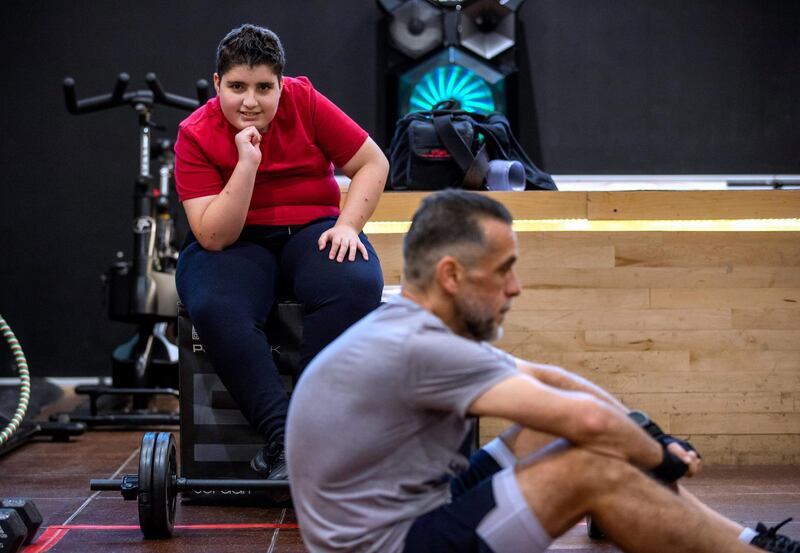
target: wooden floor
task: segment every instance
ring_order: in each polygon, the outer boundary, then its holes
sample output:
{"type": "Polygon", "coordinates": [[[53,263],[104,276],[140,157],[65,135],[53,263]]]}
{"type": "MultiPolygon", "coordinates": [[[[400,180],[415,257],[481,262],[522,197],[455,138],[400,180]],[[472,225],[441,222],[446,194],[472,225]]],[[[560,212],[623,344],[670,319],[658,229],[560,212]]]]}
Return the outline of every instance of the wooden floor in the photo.
{"type": "MultiPolygon", "coordinates": [[[[136,471],[141,430],[118,430],[114,431],[91,431],[68,443],[32,442],[0,458],[0,497],[21,496],[33,498],[45,519],[34,544],[24,549],[28,553],[49,551],[90,553],[127,552],[301,552],[305,552],[292,508],[265,506],[220,506],[178,505],[175,538],[162,541],[145,541],[139,531],[136,502],[125,502],[117,492],[90,492],[88,485],[90,478],[109,478],[136,471]]],[[[749,525],[759,521],[775,523],[789,516],[800,518],[800,466],[748,467],[714,466],[687,484],[702,499],[727,516],[749,525]]],[[[613,546],[590,541],[583,523],[555,542],[550,549],[584,553],[617,551],[613,546]]],[[[800,539],[800,519],[784,527],[784,533],[800,539]]]]}

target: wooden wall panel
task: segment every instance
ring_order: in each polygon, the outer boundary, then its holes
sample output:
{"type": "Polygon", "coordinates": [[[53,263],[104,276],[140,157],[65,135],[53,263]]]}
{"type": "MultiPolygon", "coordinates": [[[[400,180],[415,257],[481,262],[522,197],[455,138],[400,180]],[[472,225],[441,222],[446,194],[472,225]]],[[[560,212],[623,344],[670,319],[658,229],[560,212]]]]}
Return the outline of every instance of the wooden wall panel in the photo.
{"type": "MultiPolygon", "coordinates": [[[[619,330],[694,329],[699,327],[711,329],[733,329],[732,309],[682,309],[678,310],[662,309],[631,309],[619,308],[599,309],[595,307],[591,309],[557,309],[547,301],[547,309],[522,309],[516,302],[506,318],[505,329],[510,330],[619,330]]],[[[776,328],[793,328],[788,317],[775,315],[776,328]],[[782,320],[787,324],[777,326],[782,320]]],[[[526,290],[526,295],[532,291],[526,290]]]]}
{"type": "Polygon", "coordinates": [[[385,284],[395,285],[400,284],[403,264],[402,259],[402,240],[404,235],[400,234],[374,234],[369,236],[369,240],[376,251],[380,260],[385,284]]]}
{"type": "Polygon", "coordinates": [[[706,233],[684,232],[665,233],[662,257],[652,262],[665,266],[683,266],[687,267],[710,266],[738,267],[743,266],[772,266],[795,267],[800,266],[800,242],[797,233],[785,232],[768,233],[754,232],[712,232],[706,233]]]}
{"type": "MultiPolygon", "coordinates": [[[[775,393],[770,391],[762,392],[722,392],[711,394],[704,392],[684,392],[674,393],[665,392],[651,393],[621,394],[620,399],[632,408],[648,408],[655,412],[684,415],[695,414],[693,415],[744,413],[796,413],[795,404],[796,394],[785,392],[775,393]]],[[[701,430],[708,431],[707,427],[701,430]]]]}
{"type": "Polygon", "coordinates": [[[703,452],[704,460],[713,460],[712,462],[723,464],[734,464],[763,465],[776,464],[795,465],[800,464],[800,433],[790,433],[792,434],[764,435],[760,434],[744,435],[714,434],[691,435],[687,436],[697,448],[703,452]]]}
{"type": "Polygon", "coordinates": [[[690,368],[695,372],[706,371],[751,371],[755,373],[800,372],[800,347],[791,350],[781,351],[735,351],[718,349],[705,351],[691,351],[690,368]]]}
{"type": "MultiPolygon", "coordinates": [[[[598,383],[620,397],[627,405],[648,411],[666,430],[691,438],[709,463],[800,463],[800,232],[605,232],[534,232],[518,232],[520,258],[516,269],[525,289],[515,300],[498,346],[522,358],[562,366],[598,383]]],[[[567,209],[563,217],[581,213],[580,201],[586,202],[583,216],[593,220],[791,217],[800,218],[800,192],[738,192],[719,193],[588,193],[559,197],[559,193],[527,196],[538,200],[525,202],[513,193],[499,198],[513,198],[512,210],[519,219],[559,218],[558,209],[567,209]]],[[[381,258],[387,285],[400,283],[402,233],[370,236],[381,258]]],[[[508,421],[484,418],[481,425],[481,440],[488,441],[504,428],[508,421]]],[[[421,196],[404,198],[401,212],[411,214],[421,196]]],[[[383,214],[394,214],[390,201],[382,201],[383,214]]]]}
{"type": "Polygon", "coordinates": [[[761,309],[792,308],[800,314],[800,288],[743,288],[711,289],[679,289],[671,288],[651,290],[651,307],[656,308],[674,309],[695,308],[749,308],[755,305],[761,309]]]}
{"type": "Polygon", "coordinates": [[[656,391],[661,392],[681,393],[690,392],[701,393],[756,392],[765,391],[778,394],[787,390],[800,390],[800,376],[795,373],[770,373],[754,376],[754,371],[737,371],[690,373],[692,372],[650,372],[645,366],[637,373],[605,373],[597,371],[583,371],[564,366],[586,377],[615,394],[652,393],[656,391]]]}
{"type": "Polygon", "coordinates": [[[772,267],[726,267],[657,267],[616,266],[607,269],[597,268],[588,269],[568,268],[536,267],[531,270],[517,272],[526,287],[547,288],[657,288],[689,288],[694,289],[717,288],[758,288],[767,287],[790,288],[800,283],[800,268],[772,267]]]}
{"type": "Polygon", "coordinates": [[[608,331],[600,330],[587,332],[583,344],[588,349],[607,351],[611,349],[624,350],[680,350],[685,349],[693,351],[746,350],[792,350],[797,348],[800,343],[800,332],[793,330],[762,330],[758,329],[734,330],[713,330],[697,329],[691,330],[648,331],[608,331]]]}
{"type": "Polygon", "coordinates": [[[640,309],[647,308],[650,302],[649,293],[647,289],[550,289],[542,290],[526,288],[523,294],[513,300],[514,309],[521,311],[543,308],[551,310],[571,310],[578,306],[586,310],[599,309],[640,309]]]}
{"type": "Polygon", "coordinates": [[[676,414],[670,416],[670,421],[673,432],[681,435],[692,434],[736,434],[741,435],[764,434],[781,434],[800,433],[800,413],[714,413],[692,414],[676,414]]]}
{"type": "MultiPolygon", "coordinates": [[[[534,195],[509,192],[488,192],[487,195],[496,199],[505,205],[515,219],[587,219],[587,192],[538,192],[534,195]]],[[[402,192],[383,195],[371,220],[382,221],[409,221],[418,207],[420,202],[429,193],[421,192],[402,192]]],[[[342,206],[346,198],[346,191],[342,196],[342,206]]]]}
{"type": "MultiPolygon", "coordinates": [[[[796,308],[792,309],[772,308],[755,308],[751,309],[732,309],[732,324],[734,328],[790,329],[800,329],[800,309],[796,308]]],[[[800,308],[800,301],[796,304],[800,308]]]]}
{"type": "Polygon", "coordinates": [[[746,219],[769,218],[793,218],[798,216],[798,195],[791,191],[685,191],[681,192],[660,191],[622,192],[591,192],[587,194],[588,206],[587,213],[589,219],[597,220],[692,219],[746,219]]]}

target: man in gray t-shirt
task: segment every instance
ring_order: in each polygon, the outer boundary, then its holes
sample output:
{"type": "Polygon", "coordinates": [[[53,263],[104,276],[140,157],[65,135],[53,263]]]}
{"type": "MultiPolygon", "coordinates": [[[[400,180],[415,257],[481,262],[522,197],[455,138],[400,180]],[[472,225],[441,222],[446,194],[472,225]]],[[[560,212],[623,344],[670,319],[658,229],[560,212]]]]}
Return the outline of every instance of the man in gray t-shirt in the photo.
{"type": "Polygon", "coordinates": [[[428,196],[415,215],[404,243],[404,283],[400,296],[358,322],[319,354],[305,370],[291,399],[287,422],[287,456],[293,501],[305,544],[312,553],[342,551],[368,553],[538,552],[589,513],[611,539],[627,551],[736,552],[757,551],[747,543],[778,552],[774,533],[742,527],[702,508],[682,487],[678,496],[663,485],[699,471],[701,460],[690,444],[665,434],[642,413],[631,415],[619,401],[597,386],[560,368],[519,361],[485,343],[498,336],[504,316],[521,287],[513,268],[518,252],[509,212],[486,195],[450,190],[428,196]],[[469,431],[468,415],[508,418],[517,424],[466,460],[458,451],[469,431]]]}
{"type": "Polygon", "coordinates": [[[293,494],[302,500],[294,504],[301,520],[318,528],[309,546],[312,550],[375,551],[399,551],[413,519],[449,500],[448,480],[466,470],[468,462],[458,451],[468,432],[467,411],[472,401],[489,387],[517,373],[513,359],[493,347],[456,336],[441,320],[411,300],[399,296],[349,329],[340,339],[321,353],[306,370],[291,402],[289,451],[293,494]]]}

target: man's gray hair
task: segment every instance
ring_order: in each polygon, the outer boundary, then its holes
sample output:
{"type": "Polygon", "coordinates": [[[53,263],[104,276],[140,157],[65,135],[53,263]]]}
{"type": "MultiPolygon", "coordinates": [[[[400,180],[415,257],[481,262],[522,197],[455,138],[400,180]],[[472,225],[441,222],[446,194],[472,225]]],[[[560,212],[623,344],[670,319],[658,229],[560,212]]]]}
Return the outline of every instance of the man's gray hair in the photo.
{"type": "Polygon", "coordinates": [[[511,214],[502,204],[485,195],[457,189],[447,189],[426,197],[413,217],[410,229],[404,238],[403,249],[405,282],[422,287],[427,286],[432,280],[437,262],[445,255],[453,255],[462,263],[468,265],[489,246],[480,223],[484,219],[493,219],[510,225],[513,221],[511,214]]]}

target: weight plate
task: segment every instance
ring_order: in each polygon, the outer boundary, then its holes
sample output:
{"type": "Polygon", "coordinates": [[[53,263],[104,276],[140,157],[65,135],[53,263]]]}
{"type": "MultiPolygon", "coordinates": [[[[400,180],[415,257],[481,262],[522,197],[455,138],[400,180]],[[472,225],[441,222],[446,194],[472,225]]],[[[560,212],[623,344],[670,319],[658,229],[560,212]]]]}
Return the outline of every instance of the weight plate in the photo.
{"type": "Polygon", "coordinates": [[[177,457],[175,440],[172,434],[168,432],[163,432],[157,435],[154,456],[151,501],[152,519],[157,529],[158,537],[168,538],[173,534],[177,494],[175,487],[177,476],[177,457]]]}
{"type": "Polygon", "coordinates": [[[146,538],[156,538],[156,526],[153,520],[152,511],[153,469],[156,438],[158,433],[154,432],[146,432],[143,437],[140,449],[138,479],[138,494],[137,498],[140,528],[146,538]]]}

